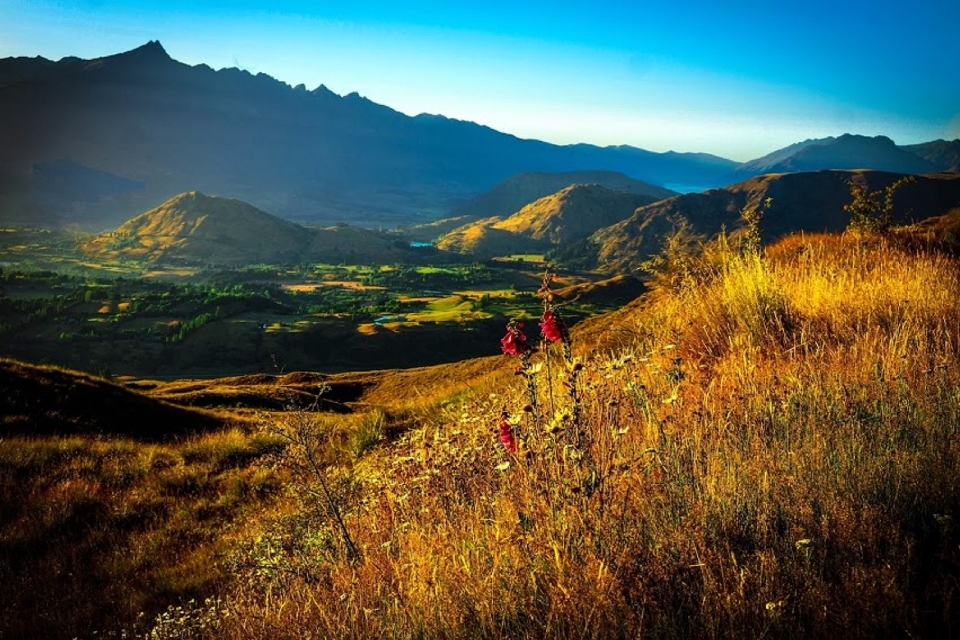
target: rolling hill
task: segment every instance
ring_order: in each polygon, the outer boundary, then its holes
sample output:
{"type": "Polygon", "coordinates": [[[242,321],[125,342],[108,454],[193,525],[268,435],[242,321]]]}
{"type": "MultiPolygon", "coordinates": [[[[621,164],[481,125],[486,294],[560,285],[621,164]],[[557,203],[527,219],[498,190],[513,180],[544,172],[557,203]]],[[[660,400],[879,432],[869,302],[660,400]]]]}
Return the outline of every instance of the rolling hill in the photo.
{"type": "Polygon", "coordinates": [[[289,263],[306,259],[322,261],[401,259],[408,252],[393,242],[365,229],[343,225],[328,228],[310,229],[266,213],[240,200],[205,195],[195,190],[174,197],[157,207],[130,219],[114,231],[99,235],[85,246],[86,252],[103,258],[140,260],[150,262],[201,264],[245,264],[262,262],[289,263]]]}
{"type": "Polygon", "coordinates": [[[676,195],[675,191],[636,180],[620,173],[609,171],[576,171],[572,172],[526,172],[515,175],[499,183],[488,191],[475,197],[451,211],[451,216],[473,216],[477,218],[485,218],[493,216],[509,216],[536,200],[555,193],[573,184],[596,184],[611,190],[649,196],[655,199],[662,199],[676,195]]]}
{"type": "Polygon", "coordinates": [[[50,435],[67,436],[74,435],[121,436],[134,437],[144,440],[162,440],[189,433],[197,433],[222,428],[225,421],[212,414],[181,407],[147,396],[94,376],[57,367],[35,365],[4,358],[0,360],[0,385],[5,391],[0,397],[0,436],[22,435],[30,437],[50,435]]]}
{"type": "Polygon", "coordinates": [[[437,246],[442,250],[488,257],[517,253],[545,251],[555,246],[571,243],[585,238],[598,229],[624,219],[639,207],[650,203],[656,196],[614,191],[603,186],[578,184],[568,186],[555,193],[539,199],[506,218],[493,217],[456,229],[442,238],[437,246]]]}
{"type": "MultiPolygon", "coordinates": [[[[870,171],[819,171],[813,172],[763,175],[725,188],[678,196],[640,208],[630,218],[597,231],[579,248],[592,254],[595,263],[611,274],[634,270],[644,261],[661,250],[664,238],[675,229],[680,218],[689,222],[694,232],[711,236],[724,229],[732,232],[741,226],[740,212],[745,208],[758,206],[769,197],[773,199],[762,225],[764,240],[769,241],[795,231],[841,231],[847,224],[850,216],[842,207],[850,201],[849,182],[854,179],[865,181],[872,191],[893,183],[901,174],[870,171]]],[[[943,214],[960,205],[960,174],[932,174],[917,177],[914,182],[903,187],[896,193],[894,215],[901,222],[943,214]]]]}

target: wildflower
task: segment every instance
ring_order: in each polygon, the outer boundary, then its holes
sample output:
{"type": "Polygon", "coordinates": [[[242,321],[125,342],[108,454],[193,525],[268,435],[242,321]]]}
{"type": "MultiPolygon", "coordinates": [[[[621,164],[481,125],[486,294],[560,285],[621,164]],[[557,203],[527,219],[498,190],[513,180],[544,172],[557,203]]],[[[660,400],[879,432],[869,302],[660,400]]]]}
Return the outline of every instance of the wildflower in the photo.
{"type": "Polygon", "coordinates": [[[553,310],[548,309],[544,311],[540,324],[543,336],[547,340],[551,342],[559,342],[564,340],[564,336],[566,332],[566,328],[563,322],[553,310]]]}
{"type": "Polygon", "coordinates": [[[508,421],[508,415],[505,411],[501,414],[501,418],[498,427],[498,432],[499,440],[506,450],[513,454],[517,453],[517,442],[511,426],[508,421]]]}
{"type": "Polygon", "coordinates": [[[507,333],[501,340],[501,347],[504,354],[518,356],[526,355],[531,349],[527,343],[527,339],[525,335],[522,331],[523,323],[512,320],[507,325],[507,333]]]}

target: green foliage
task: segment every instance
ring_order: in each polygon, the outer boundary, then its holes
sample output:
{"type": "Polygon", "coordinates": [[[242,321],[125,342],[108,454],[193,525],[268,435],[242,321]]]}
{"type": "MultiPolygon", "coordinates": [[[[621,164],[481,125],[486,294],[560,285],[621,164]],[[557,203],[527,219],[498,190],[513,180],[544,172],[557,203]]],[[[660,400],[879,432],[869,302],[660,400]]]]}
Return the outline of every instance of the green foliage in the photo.
{"type": "Polygon", "coordinates": [[[386,433],[386,415],[381,409],[374,409],[363,416],[358,426],[350,434],[349,448],[354,458],[361,458],[364,453],[384,440],[386,433]]]}
{"type": "Polygon", "coordinates": [[[897,191],[904,186],[914,181],[913,176],[904,176],[882,190],[870,191],[865,182],[855,181],[850,181],[850,193],[853,200],[844,206],[844,210],[851,214],[848,230],[861,233],[884,234],[888,232],[893,224],[892,212],[894,205],[894,197],[897,191]]]}

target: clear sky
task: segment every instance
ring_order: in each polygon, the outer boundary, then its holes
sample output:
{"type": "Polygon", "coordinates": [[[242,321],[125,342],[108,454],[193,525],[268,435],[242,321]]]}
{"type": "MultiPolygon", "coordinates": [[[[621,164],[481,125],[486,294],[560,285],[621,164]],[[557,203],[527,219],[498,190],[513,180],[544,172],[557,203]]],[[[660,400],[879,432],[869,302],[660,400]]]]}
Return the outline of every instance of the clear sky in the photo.
{"type": "Polygon", "coordinates": [[[159,40],[172,57],[183,62],[266,73],[292,85],[305,84],[310,90],[321,84],[340,94],[354,92],[408,114],[435,113],[484,124],[518,136],[560,143],[627,144],[655,151],[703,151],[745,161],[800,140],[848,133],[889,136],[899,144],[960,137],[960,0],[858,0],[757,0],[593,2],[498,0],[284,2],[226,2],[167,0],[110,1],[0,0],[0,56],[97,57],[135,48],[149,40],[159,40]]]}

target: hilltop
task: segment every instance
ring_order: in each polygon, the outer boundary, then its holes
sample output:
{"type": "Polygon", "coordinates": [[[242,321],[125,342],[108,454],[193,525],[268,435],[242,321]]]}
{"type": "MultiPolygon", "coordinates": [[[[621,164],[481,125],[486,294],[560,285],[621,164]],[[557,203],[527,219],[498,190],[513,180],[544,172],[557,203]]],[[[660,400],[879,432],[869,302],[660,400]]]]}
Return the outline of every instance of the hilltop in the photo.
{"type": "Polygon", "coordinates": [[[309,233],[301,226],[282,220],[240,200],[203,195],[195,190],[174,197],[157,207],[130,219],[114,231],[97,236],[87,248],[106,257],[123,257],[131,259],[222,263],[243,263],[290,260],[303,253],[309,245],[309,233]]]}
{"type": "Polygon", "coordinates": [[[655,200],[677,195],[675,191],[633,179],[621,173],[609,171],[577,171],[575,172],[526,172],[515,175],[497,184],[488,191],[473,198],[451,211],[451,216],[472,216],[476,218],[486,218],[495,216],[506,217],[539,199],[555,193],[569,186],[577,184],[589,184],[602,186],[610,190],[648,196],[655,200]]]}
{"type": "Polygon", "coordinates": [[[920,144],[903,146],[903,148],[933,163],[939,167],[941,171],[952,172],[960,172],[960,139],[956,139],[952,141],[938,140],[920,144]]]}
{"type": "Polygon", "coordinates": [[[765,173],[805,172],[825,170],[844,170],[867,169],[908,174],[921,174],[942,171],[951,171],[952,163],[929,152],[925,145],[898,146],[890,139],[884,136],[869,137],[859,135],[845,134],[838,137],[809,140],[795,144],[739,166],[736,172],[741,175],[755,175],[765,173]]]}
{"type": "Polygon", "coordinates": [[[319,229],[309,229],[269,214],[243,201],[207,195],[193,191],[173,197],[157,207],[132,218],[113,231],[99,235],[86,245],[85,251],[105,259],[121,259],[171,263],[208,264],[294,263],[303,260],[333,261],[374,259],[378,260],[401,259],[404,254],[402,247],[367,230],[343,225],[319,229]]]}
{"type": "Polygon", "coordinates": [[[639,207],[656,200],[656,196],[617,191],[598,185],[570,185],[529,204],[506,218],[494,217],[461,227],[445,235],[437,244],[439,249],[485,257],[547,250],[555,246],[572,243],[588,236],[598,229],[612,224],[629,216],[639,207]]]}

